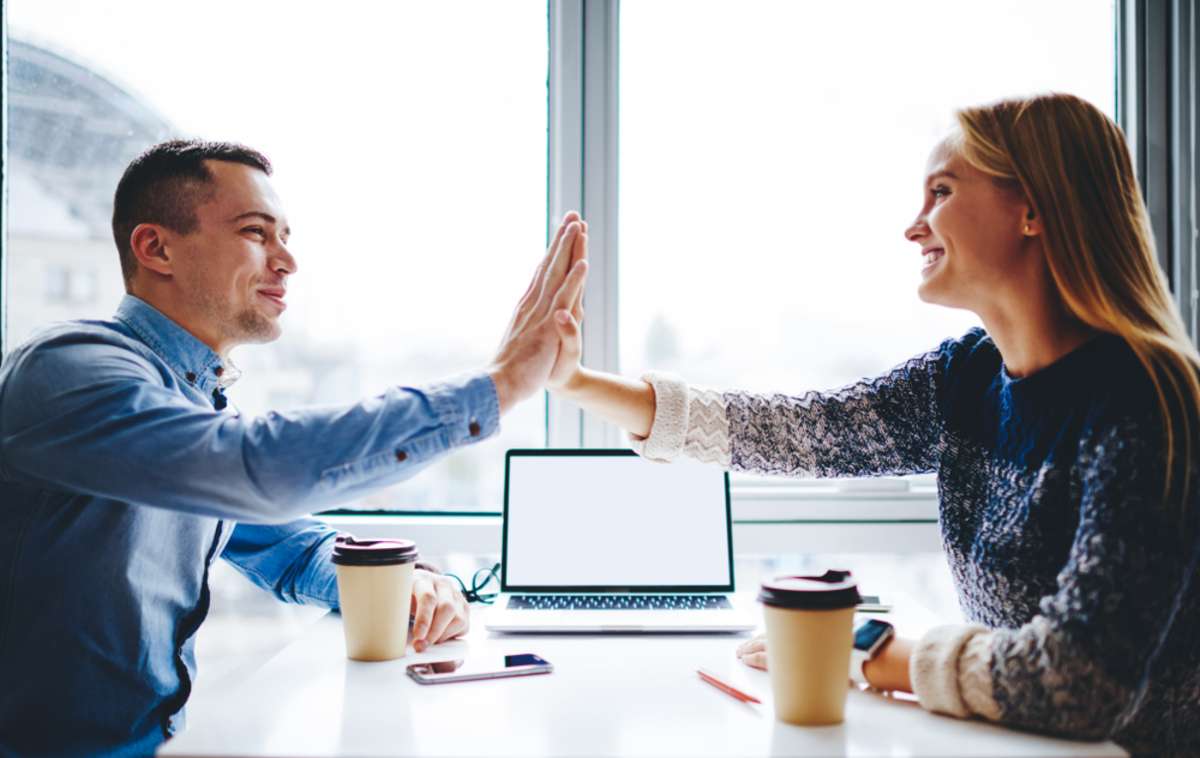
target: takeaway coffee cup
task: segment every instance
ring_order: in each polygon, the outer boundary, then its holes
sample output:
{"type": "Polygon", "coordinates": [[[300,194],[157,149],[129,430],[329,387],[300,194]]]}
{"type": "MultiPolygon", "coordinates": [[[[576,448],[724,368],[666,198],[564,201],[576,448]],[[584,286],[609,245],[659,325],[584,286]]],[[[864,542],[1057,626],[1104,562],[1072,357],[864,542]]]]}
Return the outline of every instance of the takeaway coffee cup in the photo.
{"type": "Polygon", "coordinates": [[[349,536],[340,536],[336,539],[332,560],[336,567],[340,609],[343,621],[347,655],[350,659],[366,661],[382,661],[403,657],[406,651],[414,568],[418,555],[415,543],[407,540],[358,540],[349,536]]]}
{"type": "Polygon", "coordinates": [[[763,603],[767,634],[767,659],[776,716],[780,721],[802,725],[827,725],[841,723],[844,718],[855,606],[862,601],[849,571],[828,571],[822,576],[786,576],[763,582],[758,600],[763,603]]]}

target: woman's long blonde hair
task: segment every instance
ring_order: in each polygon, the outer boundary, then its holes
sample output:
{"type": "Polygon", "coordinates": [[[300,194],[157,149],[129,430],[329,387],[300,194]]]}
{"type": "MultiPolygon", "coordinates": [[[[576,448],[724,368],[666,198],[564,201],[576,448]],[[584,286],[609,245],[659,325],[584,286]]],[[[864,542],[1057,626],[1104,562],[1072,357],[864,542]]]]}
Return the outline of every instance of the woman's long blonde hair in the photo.
{"type": "Polygon", "coordinates": [[[960,131],[959,148],[968,163],[999,180],[1019,187],[1041,221],[1049,270],[1067,311],[1091,328],[1121,336],[1143,364],[1155,388],[1166,441],[1164,502],[1178,499],[1180,517],[1184,516],[1200,415],[1200,355],[1188,336],[1157,259],[1148,216],[1124,136],[1116,124],[1091,104],[1069,94],[1047,94],[963,109],[956,114],[960,131]]]}

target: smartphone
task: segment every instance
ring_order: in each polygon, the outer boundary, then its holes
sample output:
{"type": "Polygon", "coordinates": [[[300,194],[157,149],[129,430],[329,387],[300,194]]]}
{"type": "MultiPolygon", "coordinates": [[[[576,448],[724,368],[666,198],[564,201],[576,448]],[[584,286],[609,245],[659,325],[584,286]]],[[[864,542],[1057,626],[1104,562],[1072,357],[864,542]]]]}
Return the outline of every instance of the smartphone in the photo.
{"type": "Polygon", "coordinates": [[[887,613],[891,611],[892,605],[876,595],[861,595],[861,601],[855,610],[860,613],[887,613]]]}
{"type": "Polygon", "coordinates": [[[545,674],[552,672],[553,667],[548,661],[534,654],[515,654],[496,657],[487,657],[467,660],[460,659],[419,663],[409,665],[406,670],[410,677],[420,684],[431,684],[545,674]]]}

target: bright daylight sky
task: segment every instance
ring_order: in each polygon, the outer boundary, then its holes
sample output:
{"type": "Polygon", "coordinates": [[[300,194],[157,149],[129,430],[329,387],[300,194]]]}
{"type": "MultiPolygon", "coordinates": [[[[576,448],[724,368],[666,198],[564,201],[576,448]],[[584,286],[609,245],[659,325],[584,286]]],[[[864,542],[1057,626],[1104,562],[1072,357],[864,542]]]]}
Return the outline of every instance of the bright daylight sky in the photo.
{"type": "Polygon", "coordinates": [[[107,75],[142,98],[186,134],[244,142],[265,152],[277,167],[274,182],[289,213],[300,271],[293,279],[286,328],[302,328],[321,340],[355,339],[365,346],[439,344],[456,338],[475,350],[493,347],[543,250],[545,230],[546,12],[544,2],[342,2],[338,4],[215,0],[200,4],[143,0],[99,3],[82,0],[16,0],[8,4],[11,35],[42,42],[107,75]]]}

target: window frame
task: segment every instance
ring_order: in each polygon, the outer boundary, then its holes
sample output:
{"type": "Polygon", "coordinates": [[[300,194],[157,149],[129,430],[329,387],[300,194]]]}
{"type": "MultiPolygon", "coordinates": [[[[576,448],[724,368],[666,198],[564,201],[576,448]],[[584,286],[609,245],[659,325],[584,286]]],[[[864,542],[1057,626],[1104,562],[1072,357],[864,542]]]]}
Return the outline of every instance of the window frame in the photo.
{"type": "MultiPolygon", "coordinates": [[[[618,210],[619,0],[548,0],[548,117],[547,240],[564,211],[578,208],[588,220],[591,266],[586,292],[587,324],[584,330],[584,360],[590,367],[619,372],[618,210]]],[[[1116,96],[1118,120],[1130,141],[1163,263],[1191,336],[1196,339],[1200,326],[1200,275],[1198,271],[1200,198],[1197,188],[1197,100],[1200,0],[1116,0],[1116,96]]],[[[770,548],[782,539],[795,551],[810,536],[853,524],[882,526],[893,540],[862,535],[866,542],[887,549],[931,546],[925,536],[894,542],[898,529],[908,526],[930,530],[936,522],[936,494],[926,481],[895,480],[873,487],[854,482],[759,481],[739,477],[732,488],[737,534],[755,535],[738,548],[770,548]],[[779,528],[781,522],[803,529],[779,528]]],[[[547,393],[546,445],[558,447],[612,447],[625,443],[618,430],[582,413],[578,407],[547,393]]],[[[411,528],[424,524],[489,533],[498,523],[498,510],[460,514],[397,511],[384,515],[330,515],[348,525],[369,518],[375,531],[389,521],[411,528]]],[[[7,296],[8,114],[0,120],[0,232],[0,358],[7,354],[7,296]]],[[[6,4],[0,4],[0,85],[7,99],[8,22],[6,4]]]]}

